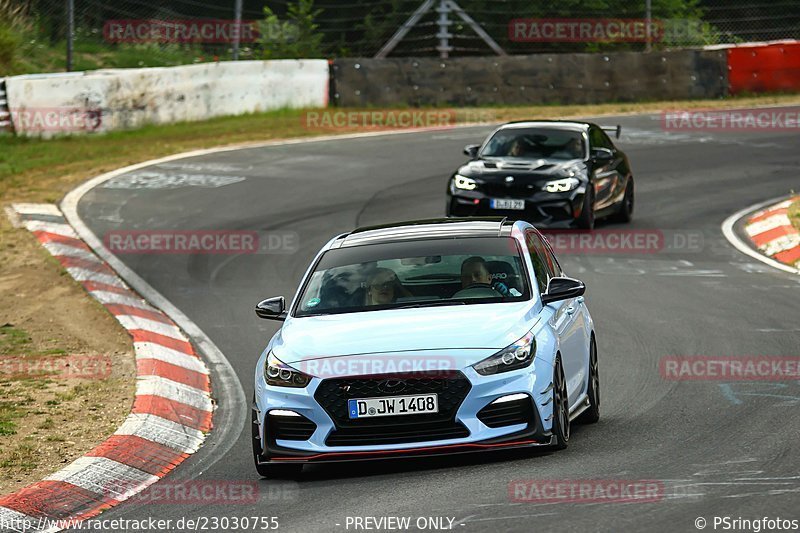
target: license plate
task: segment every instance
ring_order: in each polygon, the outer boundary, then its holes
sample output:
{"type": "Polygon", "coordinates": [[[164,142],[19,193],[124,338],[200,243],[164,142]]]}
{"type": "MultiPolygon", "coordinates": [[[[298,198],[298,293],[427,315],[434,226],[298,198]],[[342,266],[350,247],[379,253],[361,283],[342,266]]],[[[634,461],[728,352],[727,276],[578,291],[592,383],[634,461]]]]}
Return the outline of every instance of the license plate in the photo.
{"type": "Polygon", "coordinates": [[[492,199],[490,202],[490,207],[495,209],[525,210],[525,200],[509,199],[492,199]]]}
{"type": "Polygon", "coordinates": [[[427,394],[423,395],[414,395],[376,398],[354,399],[348,400],[349,419],[376,417],[434,413],[438,413],[438,398],[436,394],[427,394]]]}

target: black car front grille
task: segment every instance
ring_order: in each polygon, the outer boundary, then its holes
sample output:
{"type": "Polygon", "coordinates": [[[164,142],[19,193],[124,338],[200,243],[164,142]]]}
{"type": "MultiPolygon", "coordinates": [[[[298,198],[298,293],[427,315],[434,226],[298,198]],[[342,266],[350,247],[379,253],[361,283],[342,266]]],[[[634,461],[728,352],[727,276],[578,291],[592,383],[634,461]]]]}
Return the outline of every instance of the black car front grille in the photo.
{"type": "Polygon", "coordinates": [[[317,388],[314,397],[334,421],[335,427],[326,440],[326,446],[341,446],[410,443],[468,437],[470,433],[466,427],[455,419],[456,412],[471,389],[471,384],[461,372],[448,372],[429,377],[394,377],[390,375],[325,379],[317,388]],[[348,399],[372,398],[437,393],[439,413],[431,413],[357,419],[350,419],[348,415],[348,399]],[[385,387],[386,381],[392,381],[393,387],[385,387]]]}
{"type": "Polygon", "coordinates": [[[302,415],[294,416],[281,416],[267,413],[266,425],[267,435],[270,440],[274,441],[278,439],[285,440],[308,440],[315,431],[317,426],[310,420],[302,415]]]}
{"type": "Polygon", "coordinates": [[[479,411],[477,415],[478,419],[490,428],[494,428],[520,424],[530,424],[533,420],[531,399],[528,397],[522,399],[490,404],[479,411]]]}
{"type": "Polygon", "coordinates": [[[519,183],[517,184],[509,185],[502,183],[490,183],[482,183],[479,190],[489,196],[500,198],[512,197],[513,198],[527,198],[535,194],[538,190],[534,187],[530,187],[526,184],[519,183]]]}

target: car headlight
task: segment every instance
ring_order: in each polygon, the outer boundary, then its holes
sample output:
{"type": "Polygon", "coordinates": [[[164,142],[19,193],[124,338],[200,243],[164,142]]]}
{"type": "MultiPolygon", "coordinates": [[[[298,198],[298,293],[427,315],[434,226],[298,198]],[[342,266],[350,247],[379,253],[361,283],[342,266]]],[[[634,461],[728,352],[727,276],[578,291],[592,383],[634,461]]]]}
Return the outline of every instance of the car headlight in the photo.
{"type": "Polygon", "coordinates": [[[460,175],[456,174],[453,179],[455,187],[459,189],[470,190],[474,190],[477,186],[476,180],[460,175]]]}
{"type": "Polygon", "coordinates": [[[307,386],[311,379],[311,377],[290,367],[278,359],[271,351],[267,357],[264,369],[264,375],[268,385],[285,387],[302,388],[307,386]]]}
{"type": "Polygon", "coordinates": [[[509,346],[484,360],[472,366],[478,373],[485,376],[520,369],[529,366],[534,359],[536,348],[535,336],[530,332],[509,346]]]}
{"type": "Polygon", "coordinates": [[[553,193],[563,192],[567,192],[576,188],[577,188],[580,183],[578,179],[570,177],[552,181],[546,183],[543,189],[548,192],[553,193]]]}

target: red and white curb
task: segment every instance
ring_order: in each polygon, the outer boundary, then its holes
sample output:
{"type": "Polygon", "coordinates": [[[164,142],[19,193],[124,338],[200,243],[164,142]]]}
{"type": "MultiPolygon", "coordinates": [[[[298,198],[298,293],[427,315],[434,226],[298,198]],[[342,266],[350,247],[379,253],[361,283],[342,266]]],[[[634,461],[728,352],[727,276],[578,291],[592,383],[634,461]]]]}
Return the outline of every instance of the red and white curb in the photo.
{"type": "Polygon", "coordinates": [[[750,240],[763,254],[779,262],[800,269],[800,231],[792,225],[788,215],[789,206],[800,199],[800,197],[795,197],[770,206],[754,213],[747,220],[744,229],[750,240]]]}
{"type": "Polygon", "coordinates": [[[87,291],[110,311],[131,335],[136,355],[137,377],[135,398],[131,413],[112,436],[72,464],[40,481],[11,494],[0,497],[0,532],[57,531],[61,528],[52,521],[90,518],[140,492],[163,477],[200,447],[212,426],[212,404],[209,371],[188,340],[173,321],[130,289],[115,272],[82,241],[57,207],[49,204],[14,204],[12,216],[35,235],[40,242],[87,291]]]}

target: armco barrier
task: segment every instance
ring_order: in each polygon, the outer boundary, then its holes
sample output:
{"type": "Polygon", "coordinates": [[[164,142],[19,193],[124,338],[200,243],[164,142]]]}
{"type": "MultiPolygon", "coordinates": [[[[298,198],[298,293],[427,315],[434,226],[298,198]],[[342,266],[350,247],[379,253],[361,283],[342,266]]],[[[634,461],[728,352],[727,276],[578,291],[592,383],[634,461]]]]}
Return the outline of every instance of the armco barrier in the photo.
{"type": "Polygon", "coordinates": [[[327,105],[329,90],[329,68],[327,60],[276,60],[209,63],[175,67],[132,69],[114,69],[52,75],[32,75],[7,78],[8,101],[15,130],[19,135],[51,135],[92,132],[104,132],[137,127],[148,124],[165,124],[283,108],[322,107],[327,105]]]}
{"type": "Polygon", "coordinates": [[[739,46],[727,48],[729,74],[730,94],[736,94],[747,92],[757,93],[764,92],[785,92],[800,91],[800,42],[787,42],[771,44],[739,46]]]}
{"type": "Polygon", "coordinates": [[[726,51],[688,50],[648,54],[629,52],[602,54],[551,54],[501,57],[472,57],[443,60],[431,58],[338,59],[333,62],[333,98],[336,105],[346,106],[447,105],[471,106],[476,105],[518,105],[547,103],[580,104],[621,101],[715,98],[724,96],[728,91],[726,51]]]}

